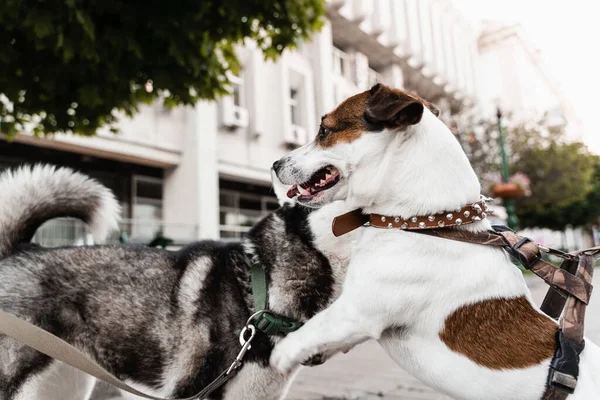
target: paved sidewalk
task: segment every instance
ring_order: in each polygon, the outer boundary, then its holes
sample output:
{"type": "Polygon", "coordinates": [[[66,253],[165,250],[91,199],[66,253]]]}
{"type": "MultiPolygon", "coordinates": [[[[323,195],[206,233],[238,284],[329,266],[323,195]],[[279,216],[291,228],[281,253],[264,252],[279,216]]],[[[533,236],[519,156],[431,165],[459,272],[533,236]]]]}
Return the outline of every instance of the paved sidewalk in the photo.
{"type": "Polygon", "coordinates": [[[313,400],[322,399],[333,400],[352,399],[369,400],[373,399],[432,400],[444,400],[448,398],[423,385],[417,380],[401,369],[380,347],[377,342],[371,341],[357,347],[347,354],[336,356],[323,365],[316,367],[302,369],[294,382],[286,400],[313,400]]]}
{"type": "MultiPolygon", "coordinates": [[[[398,367],[379,346],[376,342],[367,342],[357,347],[345,355],[338,355],[321,366],[309,368],[303,368],[295,380],[286,400],[342,400],[346,399],[367,400],[378,399],[401,400],[448,400],[448,398],[423,385],[417,380],[398,367]]],[[[586,314],[586,336],[600,344],[600,297],[597,293],[592,299],[586,314]]],[[[527,280],[534,299],[539,304],[542,300],[548,287],[542,280],[534,276],[528,276],[527,280]]],[[[600,288],[600,268],[596,268],[594,284],[600,288]]]]}

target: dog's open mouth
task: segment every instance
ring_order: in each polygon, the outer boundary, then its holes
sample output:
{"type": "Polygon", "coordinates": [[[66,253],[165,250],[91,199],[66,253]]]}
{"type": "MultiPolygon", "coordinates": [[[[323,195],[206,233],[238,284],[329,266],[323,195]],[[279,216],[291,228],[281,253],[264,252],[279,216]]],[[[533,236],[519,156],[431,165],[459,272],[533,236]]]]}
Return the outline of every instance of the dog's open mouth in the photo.
{"type": "Polygon", "coordinates": [[[308,199],[314,196],[320,192],[322,192],[336,185],[340,179],[340,174],[338,169],[330,165],[315,172],[309,180],[303,183],[294,186],[288,190],[287,195],[289,198],[293,198],[299,194],[299,199],[308,199]]]}

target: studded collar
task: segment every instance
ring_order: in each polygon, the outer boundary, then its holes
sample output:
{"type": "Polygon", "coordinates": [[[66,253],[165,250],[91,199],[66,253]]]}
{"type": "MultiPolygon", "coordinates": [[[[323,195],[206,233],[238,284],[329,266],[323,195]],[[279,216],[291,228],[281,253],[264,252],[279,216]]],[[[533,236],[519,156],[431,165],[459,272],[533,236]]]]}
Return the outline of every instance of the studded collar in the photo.
{"type": "Polygon", "coordinates": [[[487,199],[482,197],[480,201],[473,203],[467,205],[458,210],[423,216],[417,216],[406,218],[376,214],[363,214],[362,210],[358,209],[339,216],[334,219],[332,225],[333,234],[337,237],[350,232],[362,226],[368,226],[385,229],[416,230],[436,229],[459,226],[469,224],[480,221],[485,218],[490,211],[486,203],[487,199]]]}

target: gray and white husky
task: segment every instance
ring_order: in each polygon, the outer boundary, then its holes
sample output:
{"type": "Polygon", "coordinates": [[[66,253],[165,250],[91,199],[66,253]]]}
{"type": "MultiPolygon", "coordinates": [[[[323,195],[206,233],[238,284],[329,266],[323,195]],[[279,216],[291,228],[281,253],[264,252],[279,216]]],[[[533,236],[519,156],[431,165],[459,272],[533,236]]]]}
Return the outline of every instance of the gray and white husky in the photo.
{"type": "MultiPolygon", "coordinates": [[[[339,293],[349,259],[352,238],[335,239],[331,233],[332,218],[346,211],[344,203],[335,203],[315,211],[288,203],[257,224],[241,243],[197,242],[175,252],[139,246],[102,245],[83,247],[46,248],[29,243],[37,228],[51,218],[70,216],[86,221],[97,241],[103,239],[107,233],[117,227],[119,207],[112,193],[96,181],[66,168],[38,166],[21,168],[0,174],[0,309],[33,323],[74,345],[122,380],[151,395],[163,397],[188,397],[198,392],[229,366],[239,351],[238,333],[254,310],[251,292],[250,268],[246,260],[252,256],[265,268],[269,283],[269,308],[274,312],[303,322],[330,304],[339,293]]],[[[95,381],[86,375],[0,334],[0,400],[46,399],[79,400],[90,398],[95,381]]],[[[276,399],[282,397],[292,377],[280,375],[269,366],[269,358],[276,339],[258,332],[237,376],[210,397],[216,399],[276,399]]]]}

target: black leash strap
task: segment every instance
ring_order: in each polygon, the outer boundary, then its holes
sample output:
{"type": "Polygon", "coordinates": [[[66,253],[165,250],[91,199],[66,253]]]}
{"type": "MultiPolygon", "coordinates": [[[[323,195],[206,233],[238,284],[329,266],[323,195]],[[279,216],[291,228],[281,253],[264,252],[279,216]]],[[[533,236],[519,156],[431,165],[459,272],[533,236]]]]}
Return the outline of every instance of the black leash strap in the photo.
{"type": "Polygon", "coordinates": [[[216,390],[222,386],[237,374],[237,367],[230,372],[229,373],[229,369],[224,371],[213,381],[207,386],[199,393],[197,395],[197,400],[204,400],[211,394],[216,390]]]}

